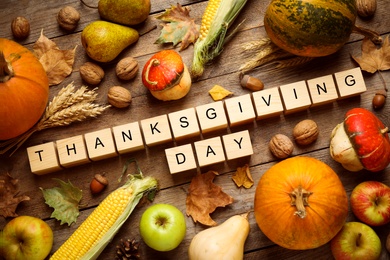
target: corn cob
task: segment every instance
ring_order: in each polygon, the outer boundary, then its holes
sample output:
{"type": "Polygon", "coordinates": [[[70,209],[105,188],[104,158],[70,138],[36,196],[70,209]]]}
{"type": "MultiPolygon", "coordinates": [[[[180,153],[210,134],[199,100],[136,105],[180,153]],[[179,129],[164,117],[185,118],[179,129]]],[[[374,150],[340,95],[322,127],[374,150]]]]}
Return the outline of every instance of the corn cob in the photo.
{"type": "Polygon", "coordinates": [[[144,194],[157,189],[158,184],[156,179],[152,177],[143,177],[141,173],[140,175],[131,175],[129,180],[125,184],[108,195],[90,215],[52,256],[50,259],[54,260],[95,259],[98,257],[129,216],[144,194]]]}
{"type": "Polygon", "coordinates": [[[209,1],[203,15],[201,23],[199,37],[194,46],[194,55],[191,69],[191,73],[194,77],[198,77],[203,74],[204,66],[211,61],[221,53],[223,49],[223,46],[230,38],[234,34],[235,30],[229,35],[226,33],[236,17],[245,5],[248,0],[209,0],[209,1]]]}

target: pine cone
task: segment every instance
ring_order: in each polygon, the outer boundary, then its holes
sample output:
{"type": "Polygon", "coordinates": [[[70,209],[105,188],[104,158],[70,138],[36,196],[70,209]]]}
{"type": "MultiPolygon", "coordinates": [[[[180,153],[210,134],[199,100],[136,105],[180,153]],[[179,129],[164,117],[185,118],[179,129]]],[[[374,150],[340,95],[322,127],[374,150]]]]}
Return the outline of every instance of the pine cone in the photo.
{"type": "Polygon", "coordinates": [[[121,239],[121,243],[117,247],[116,255],[116,259],[123,260],[137,260],[141,259],[140,257],[139,246],[139,242],[134,239],[129,239],[125,240],[121,239]]]}

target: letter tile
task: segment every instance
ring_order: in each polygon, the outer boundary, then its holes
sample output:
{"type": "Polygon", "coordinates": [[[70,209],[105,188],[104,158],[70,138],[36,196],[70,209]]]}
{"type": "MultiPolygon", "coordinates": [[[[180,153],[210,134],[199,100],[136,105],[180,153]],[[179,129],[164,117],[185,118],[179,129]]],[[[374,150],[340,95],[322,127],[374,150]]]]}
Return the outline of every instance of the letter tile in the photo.
{"type": "Polygon", "coordinates": [[[123,154],[135,151],[144,149],[144,144],[139,124],[138,122],[132,122],[134,123],[130,123],[113,127],[112,129],[117,150],[119,154],[123,154]]]}
{"type": "Polygon", "coordinates": [[[312,105],[308,89],[305,81],[300,81],[298,82],[297,82],[280,86],[280,89],[285,109],[284,114],[288,114],[307,109],[312,105]]]}
{"type": "Polygon", "coordinates": [[[234,126],[247,123],[254,121],[255,117],[256,117],[250,94],[245,94],[247,95],[244,95],[232,98],[226,99],[224,103],[225,103],[225,108],[227,112],[229,120],[230,126],[234,126]]]}
{"type": "Polygon", "coordinates": [[[83,136],[79,135],[73,137],[57,140],[56,143],[60,164],[61,166],[66,167],[70,167],[87,163],[90,161],[88,155],[83,136]]]}
{"type": "Polygon", "coordinates": [[[248,130],[245,130],[240,132],[224,135],[222,137],[224,146],[226,154],[227,160],[231,160],[243,157],[252,155],[253,153],[252,143],[251,142],[249,132],[248,130]]]}
{"type": "Polygon", "coordinates": [[[334,74],[335,76],[336,81],[340,97],[341,98],[345,98],[353,96],[359,95],[367,90],[363,76],[360,67],[356,67],[356,68],[339,72],[334,74]]]}
{"type": "Polygon", "coordinates": [[[141,121],[141,126],[144,136],[146,145],[151,146],[163,143],[170,141],[172,141],[172,136],[168,119],[167,114],[159,116],[142,120],[141,121]]]}
{"type": "Polygon", "coordinates": [[[189,108],[187,109],[181,110],[176,112],[170,113],[168,115],[169,120],[175,140],[180,140],[200,135],[200,131],[199,124],[197,120],[195,108],[189,108]]]}
{"type": "Polygon", "coordinates": [[[172,174],[189,170],[192,170],[197,168],[193,150],[191,144],[187,144],[185,145],[179,146],[167,149],[165,151],[166,156],[170,172],[172,174]]]}
{"type": "Polygon", "coordinates": [[[201,167],[225,161],[224,149],[222,144],[221,137],[217,137],[211,138],[195,142],[194,144],[196,153],[198,160],[199,166],[201,167]]]}
{"type": "Polygon", "coordinates": [[[27,152],[31,170],[32,173],[39,175],[48,173],[60,170],[61,168],[58,158],[56,149],[54,141],[30,147],[27,148],[27,152]]]}
{"type": "Polygon", "coordinates": [[[282,100],[279,91],[278,87],[274,87],[272,88],[266,89],[259,91],[254,92],[253,91],[252,96],[257,117],[255,118],[258,120],[275,116],[282,114],[284,110],[282,100]]]}
{"type": "Polygon", "coordinates": [[[196,110],[200,125],[200,126],[202,133],[206,133],[217,130],[227,128],[228,124],[226,115],[222,101],[218,101],[216,102],[207,104],[196,107],[196,110]]]}
{"type": "Polygon", "coordinates": [[[307,79],[307,83],[313,106],[320,105],[333,102],[334,101],[338,99],[338,95],[335,83],[333,77],[333,75],[328,75],[324,76],[308,80],[307,79]]]}
{"type": "Polygon", "coordinates": [[[116,156],[117,154],[113,137],[112,133],[110,128],[106,128],[101,130],[96,131],[85,134],[85,140],[89,157],[92,161],[96,161],[116,156]]]}

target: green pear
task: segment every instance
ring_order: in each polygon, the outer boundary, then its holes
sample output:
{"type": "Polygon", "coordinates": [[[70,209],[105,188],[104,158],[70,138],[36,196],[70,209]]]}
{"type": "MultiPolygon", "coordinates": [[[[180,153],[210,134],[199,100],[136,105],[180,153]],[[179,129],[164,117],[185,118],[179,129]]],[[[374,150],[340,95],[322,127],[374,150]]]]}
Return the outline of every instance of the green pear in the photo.
{"type": "Polygon", "coordinates": [[[139,39],[139,35],[138,31],[132,28],[125,26],[105,21],[94,21],[85,27],[81,34],[81,38],[82,44],[86,51],[89,57],[96,61],[101,62],[109,62],[116,58],[123,50],[135,42],[139,39]]]}
{"type": "Polygon", "coordinates": [[[139,24],[146,20],[149,14],[151,9],[151,5],[150,0],[100,0],[98,4],[98,11],[101,17],[106,20],[117,23],[131,26],[139,24]]]}

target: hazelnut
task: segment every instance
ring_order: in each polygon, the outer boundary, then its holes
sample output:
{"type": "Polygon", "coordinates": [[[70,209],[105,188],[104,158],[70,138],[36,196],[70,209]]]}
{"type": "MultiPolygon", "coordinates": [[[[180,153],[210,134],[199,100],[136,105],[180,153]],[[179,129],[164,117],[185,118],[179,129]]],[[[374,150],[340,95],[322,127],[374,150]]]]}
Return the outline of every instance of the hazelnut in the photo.
{"type": "Polygon", "coordinates": [[[377,2],[376,0],[356,0],[356,6],[358,15],[362,17],[369,17],[375,14],[377,2]]]}
{"type": "Polygon", "coordinates": [[[14,37],[18,39],[23,39],[27,38],[30,32],[30,26],[29,21],[24,17],[21,16],[14,18],[11,24],[11,29],[14,37]]]}
{"type": "Polygon", "coordinates": [[[285,135],[281,134],[275,134],[271,139],[269,143],[269,148],[273,155],[277,157],[278,158],[282,159],[286,158],[292,154],[294,147],[294,146],[290,138],[285,135]]]}
{"type": "Polygon", "coordinates": [[[139,65],[137,61],[132,57],[127,57],[122,59],[117,63],[116,68],[116,74],[119,79],[124,80],[128,80],[132,79],[136,76],[139,69],[139,65]]]}
{"type": "Polygon", "coordinates": [[[78,11],[74,8],[70,6],[65,6],[58,12],[57,19],[59,26],[64,29],[68,31],[74,31],[77,26],[80,19],[80,15],[78,11]]]}
{"type": "Polygon", "coordinates": [[[94,63],[90,62],[85,62],[79,69],[80,75],[83,80],[89,84],[94,85],[99,84],[103,78],[105,74],[103,69],[98,65],[94,63]]]}
{"type": "Polygon", "coordinates": [[[131,102],[132,99],[130,91],[120,86],[114,86],[110,88],[107,95],[108,97],[108,102],[113,106],[119,108],[124,108],[129,106],[131,102]]]}
{"type": "Polygon", "coordinates": [[[317,124],[312,120],[308,119],[305,119],[297,124],[294,128],[293,131],[293,136],[295,141],[300,145],[308,145],[314,142],[317,138],[319,133],[317,124]]]}
{"type": "Polygon", "coordinates": [[[249,76],[250,75],[244,75],[242,78],[240,83],[242,87],[246,88],[253,91],[259,91],[264,89],[264,85],[262,81],[257,78],[249,76]]]}

